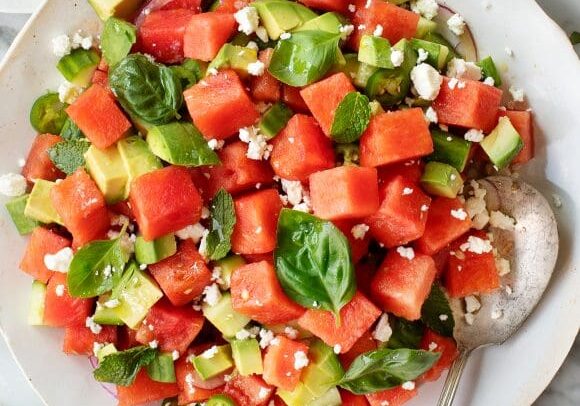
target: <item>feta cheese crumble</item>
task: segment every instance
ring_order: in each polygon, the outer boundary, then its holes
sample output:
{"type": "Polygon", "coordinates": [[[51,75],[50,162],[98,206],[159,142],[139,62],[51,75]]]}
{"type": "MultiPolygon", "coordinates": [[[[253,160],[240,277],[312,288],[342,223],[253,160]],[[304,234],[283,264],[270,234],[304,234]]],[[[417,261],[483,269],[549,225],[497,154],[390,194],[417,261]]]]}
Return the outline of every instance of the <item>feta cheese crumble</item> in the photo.
{"type": "Polygon", "coordinates": [[[302,211],[308,213],[312,210],[310,196],[308,192],[302,185],[300,181],[294,181],[283,179],[280,180],[283,191],[287,194],[281,196],[283,203],[292,205],[294,210],[302,211]]]}
{"type": "Polygon", "coordinates": [[[180,354],[178,350],[173,350],[171,354],[172,354],[172,357],[173,361],[177,361],[180,357],[180,354]]]}
{"type": "Polygon", "coordinates": [[[476,129],[471,129],[465,133],[464,138],[465,140],[477,143],[480,143],[484,138],[485,137],[483,131],[476,129]]]}
{"type": "Polygon", "coordinates": [[[462,208],[460,208],[456,210],[454,209],[452,209],[450,213],[452,217],[462,221],[466,219],[468,215],[466,211],[462,208]]]}
{"type": "Polygon", "coordinates": [[[500,276],[504,276],[510,273],[511,271],[511,266],[509,260],[506,259],[501,257],[495,257],[495,262],[499,277],[500,276]]]}
{"type": "Polygon", "coordinates": [[[348,25],[342,25],[339,27],[339,31],[342,35],[342,39],[345,39],[351,35],[354,30],[354,25],[346,24],[348,25]]]}
{"type": "Polygon", "coordinates": [[[448,19],[447,24],[448,27],[451,32],[456,35],[459,36],[464,34],[466,25],[465,21],[462,16],[456,13],[453,16],[448,19]]]}
{"type": "Polygon", "coordinates": [[[514,87],[515,86],[510,86],[509,91],[512,97],[513,101],[518,102],[523,102],[525,97],[524,91],[522,89],[514,87]]]}
{"type": "Polygon", "coordinates": [[[22,175],[14,173],[8,173],[0,176],[0,193],[8,197],[18,197],[23,195],[26,193],[27,185],[27,181],[22,175]]]}
{"type": "Polygon", "coordinates": [[[159,343],[158,342],[157,340],[153,340],[148,343],[150,344],[148,344],[150,348],[154,349],[158,348],[159,343]]]}
{"type": "Polygon", "coordinates": [[[248,64],[247,69],[249,74],[253,76],[262,76],[265,70],[265,64],[261,61],[257,60],[259,61],[253,62],[248,64]]]}
{"type": "Polygon", "coordinates": [[[285,32],[284,32],[280,35],[280,39],[282,40],[286,40],[291,38],[291,33],[285,32]]]}
{"type": "Polygon", "coordinates": [[[408,187],[405,187],[402,192],[402,195],[405,196],[413,194],[413,189],[408,187]]]}
{"type": "Polygon", "coordinates": [[[379,320],[372,335],[374,339],[383,342],[387,342],[390,338],[392,334],[392,330],[389,323],[388,314],[384,312],[379,319],[379,320]]]}
{"type": "Polygon", "coordinates": [[[403,52],[399,50],[393,49],[391,52],[390,60],[394,67],[400,67],[404,61],[404,54],[403,52]]]}
{"type": "Polygon", "coordinates": [[[421,47],[418,51],[417,65],[427,60],[429,56],[429,52],[422,48],[421,47]]]}
{"type": "Polygon", "coordinates": [[[202,353],[200,356],[201,357],[205,359],[210,359],[214,357],[218,352],[218,349],[215,345],[210,348],[202,353]]]}
{"type": "Polygon", "coordinates": [[[222,296],[219,287],[216,283],[213,284],[205,287],[203,293],[204,298],[203,301],[212,307],[216,305],[220,300],[222,296]]]}
{"type": "Polygon", "coordinates": [[[256,29],[256,35],[260,40],[261,41],[265,43],[269,41],[269,36],[267,30],[262,26],[261,26],[256,29]]]}
{"type": "Polygon", "coordinates": [[[272,331],[265,329],[261,329],[259,333],[260,341],[259,343],[261,348],[264,349],[268,347],[274,339],[274,335],[272,331]]]}
{"type": "Polygon", "coordinates": [[[474,321],[474,315],[471,313],[466,313],[464,314],[465,322],[469,325],[473,325],[474,321]]]}
{"type": "Polygon", "coordinates": [[[303,351],[298,351],[294,353],[294,369],[296,370],[300,370],[304,368],[309,365],[309,360],[305,352],[303,351]]]}
{"type": "Polygon", "coordinates": [[[433,100],[438,96],[443,80],[441,76],[437,70],[431,66],[425,63],[421,63],[413,68],[411,72],[411,78],[414,86],[419,96],[425,100],[433,100]]]}
{"type": "Polygon", "coordinates": [[[402,258],[405,258],[409,260],[410,261],[414,259],[415,257],[414,249],[410,247],[406,248],[406,247],[399,246],[396,251],[402,258]]]}
{"type": "Polygon", "coordinates": [[[46,254],[43,260],[44,264],[49,270],[62,273],[67,273],[69,269],[70,264],[74,256],[73,250],[69,247],[66,247],[53,254],[46,254]]]}
{"type": "Polygon", "coordinates": [[[355,239],[356,240],[362,240],[364,239],[366,234],[369,230],[369,226],[366,224],[363,223],[352,226],[351,233],[355,239]]]}
{"type": "Polygon", "coordinates": [[[56,57],[61,58],[65,56],[70,54],[72,50],[72,44],[69,36],[64,34],[56,37],[52,39],[53,52],[56,57]]]}
{"type": "Polygon", "coordinates": [[[433,19],[438,13],[439,7],[438,3],[434,0],[415,0],[411,2],[411,10],[429,20],[433,19]]]}
{"type": "Polygon", "coordinates": [[[63,296],[65,291],[65,286],[62,284],[60,284],[55,287],[55,293],[57,297],[61,297],[63,296]]]}
{"type": "Polygon", "coordinates": [[[515,220],[512,218],[499,211],[492,211],[490,214],[490,219],[489,221],[491,226],[497,228],[505,230],[510,231],[514,230],[515,226],[515,220]]]}
{"type": "Polygon", "coordinates": [[[439,315],[439,319],[442,321],[447,321],[448,319],[448,315],[444,314],[440,314],[442,315],[439,315]]]}
{"type": "Polygon", "coordinates": [[[447,76],[453,78],[478,81],[482,79],[482,72],[481,68],[472,62],[466,62],[465,60],[458,58],[454,58],[448,63],[447,72],[447,76]]]}
{"type": "Polygon", "coordinates": [[[91,316],[92,317],[87,317],[85,321],[85,327],[89,328],[94,335],[99,334],[102,330],[102,326],[98,324],[94,321],[93,317],[91,316]]]}
{"type": "Polygon", "coordinates": [[[384,30],[382,25],[378,24],[375,28],[374,33],[373,31],[373,36],[377,37],[381,37],[383,33],[384,30]]]}
{"type": "Polygon", "coordinates": [[[349,4],[348,6],[348,10],[352,13],[354,13],[356,10],[356,6],[353,4],[349,4]]]}
{"type": "Polygon", "coordinates": [[[481,238],[474,236],[469,236],[467,242],[460,246],[460,250],[464,252],[468,251],[473,253],[480,254],[492,252],[493,248],[489,240],[485,240],[481,238]]]}
{"type": "MultiPolygon", "coordinates": [[[[207,143],[209,148],[213,150],[219,150],[224,147],[225,142],[224,140],[210,139],[207,143]]],[[[249,69],[249,64],[248,67],[249,69]]]]}
{"type": "Polygon", "coordinates": [[[342,350],[342,346],[339,344],[337,344],[333,346],[333,352],[336,354],[340,354],[342,350]]]}
{"type": "Polygon", "coordinates": [[[432,108],[434,107],[428,107],[426,111],[425,112],[425,117],[428,122],[436,124],[437,122],[438,124],[438,117],[437,112],[432,108]]]}
{"type": "Polygon", "coordinates": [[[251,35],[253,33],[258,29],[259,25],[259,15],[255,7],[248,6],[241,9],[234,14],[234,18],[238,24],[238,31],[242,32],[247,35],[251,35]]]}
{"type": "Polygon", "coordinates": [[[287,337],[291,339],[295,339],[297,338],[299,334],[298,330],[290,326],[286,326],[284,329],[284,333],[287,337]]]}
{"type": "Polygon", "coordinates": [[[406,381],[401,385],[402,389],[406,390],[411,391],[415,389],[415,382],[411,381],[406,381]]]}
{"type": "Polygon", "coordinates": [[[481,307],[481,304],[479,300],[473,295],[469,295],[464,298],[465,302],[466,310],[469,313],[474,313],[478,311],[481,307]]]}
{"type": "Polygon", "coordinates": [[[428,347],[429,351],[434,351],[438,348],[438,344],[434,342],[430,342],[428,347]]]}
{"type": "Polygon", "coordinates": [[[73,49],[83,48],[84,50],[88,50],[92,48],[93,46],[93,37],[92,35],[88,35],[84,36],[80,30],[73,35],[72,39],[72,43],[71,45],[73,49]]]}
{"type": "Polygon", "coordinates": [[[266,138],[261,134],[260,134],[258,129],[252,126],[253,127],[244,127],[239,130],[239,136],[240,140],[248,145],[248,149],[246,155],[249,159],[258,160],[266,160],[269,158],[273,148],[273,146],[268,144],[266,138]]]}
{"type": "Polygon", "coordinates": [[[63,82],[58,89],[59,100],[64,103],[73,104],[83,91],[83,88],[73,84],[69,82],[63,82]]]}
{"type": "Polygon", "coordinates": [[[483,83],[489,86],[495,86],[495,79],[492,77],[486,77],[483,83]]]}

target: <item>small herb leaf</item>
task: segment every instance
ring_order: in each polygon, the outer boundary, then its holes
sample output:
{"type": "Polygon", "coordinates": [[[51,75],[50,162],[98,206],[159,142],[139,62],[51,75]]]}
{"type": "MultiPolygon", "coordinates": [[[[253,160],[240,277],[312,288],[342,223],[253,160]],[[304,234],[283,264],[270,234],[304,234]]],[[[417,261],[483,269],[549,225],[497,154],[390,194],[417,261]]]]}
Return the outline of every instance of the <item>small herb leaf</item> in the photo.
{"type": "Polygon", "coordinates": [[[125,351],[113,353],[106,356],[100,364],[98,368],[93,371],[94,376],[97,381],[110,383],[122,386],[128,386],[132,384],[142,367],[146,366],[153,362],[156,358],[157,350],[146,346],[138,346],[125,351]]]}
{"type": "Polygon", "coordinates": [[[432,287],[430,294],[422,306],[421,317],[422,321],[431,329],[439,334],[448,337],[452,337],[455,324],[453,314],[451,310],[449,302],[446,295],[439,285],[436,282],[432,287]],[[441,315],[447,316],[444,321],[440,318],[441,315]]]}
{"type": "Polygon", "coordinates": [[[231,237],[236,221],[236,217],[233,199],[231,195],[222,188],[215,196],[212,201],[211,210],[211,220],[210,231],[206,239],[206,244],[205,253],[208,258],[212,260],[218,260],[223,258],[227,255],[231,248],[231,237]]]}
{"type": "Polygon", "coordinates": [[[105,23],[101,37],[101,45],[103,56],[110,67],[113,66],[122,60],[130,53],[131,49],[137,38],[137,29],[134,25],[120,19],[111,16],[105,23]]]}
{"type": "Polygon", "coordinates": [[[77,169],[85,165],[85,160],[84,155],[90,147],[90,143],[83,139],[76,139],[72,140],[67,140],[57,143],[48,150],[48,154],[55,166],[66,174],[69,175],[73,174],[77,169]]]}
{"type": "Polygon", "coordinates": [[[340,103],[335,112],[334,118],[331,129],[331,137],[338,143],[351,143],[359,139],[362,134],[366,129],[370,121],[371,115],[371,110],[369,104],[369,100],[366,96],[356,92],[351,92],[346,95],[340,103]]]}
{"type": "Polygon", "coordinates": [[[420,320],[414,321],[409,321],[405,319],[394,316],[390,316],[389,319],[392,330],[392,334],[387,344],[387,348],[396,349],[405,348],[412,349],[416,349],[419,347],[424,331],[424,325],[420,320]]]}
{"type": "Polygon", "coordinates": [[[433,366],[439,358],[440,354],[422,350],[402,349],[393,350],[384,348],[365,353],[355,359],[339,384],[343,388],[355,394],[367,394],[388,389],[416,379],[433,366]]]}
{"type": "Polygon", "coordinates": [[[75,140],[85,138],[84,134],[82,132],[78,126],[68,117],[61,130],[60,135],[64,140],[75,140]]]}
{"type": "Polygon", "coordinates": [[[178,65],[170,66],[170,68],[178,78],[180,81],[183,89],[185,90],[194,85],[204,76],[200,65],[198,61],[191,59],[186,58],[182,64],[178,65]]]}

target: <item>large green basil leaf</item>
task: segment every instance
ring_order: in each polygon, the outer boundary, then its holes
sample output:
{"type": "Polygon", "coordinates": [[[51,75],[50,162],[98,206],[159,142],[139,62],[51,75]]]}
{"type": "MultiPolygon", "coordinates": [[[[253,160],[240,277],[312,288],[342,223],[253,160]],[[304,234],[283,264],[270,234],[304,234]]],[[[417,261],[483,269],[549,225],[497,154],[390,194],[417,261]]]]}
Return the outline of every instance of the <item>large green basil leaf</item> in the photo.
{"type": "Polygon", "coordinates": [[[329,310],[334,313],[339,321],[339,310],[350,301],[356,292],[356,284],[349,243],[347,239],[333,223],[302,212],[283,208],[279,218],[277,234],[277,247],[275,251],[276,270],[278,278],[285,292],[291,299],[308,308],[329,310]]]}
{"type": "Polygon", "coordinates": [[[421,315],[421,320],[432,330],[446,337],[452,337],[455,324],[453,314],[447,297],[438,283],[434,283],[428,297],[422,306],[421,315]],[[445,315],[444,320],[440,319],[442,315],[445,315]]]}
{"type": "Polygon", "coordinates": [[[105,23],[101,37],[101,48],[104,57],[109,66],[113,66],[127,56],[130,52],[133,45],[136,41],[137,37],[136,33],[137,29],[134,25],[125,21],[111,16],[105,23]]]}
{"type": "Polygon", "coordinates": [[[151,124],[161,125],[180,118],[179,111],[183,102],[182,87],[179,79],[170,68],[154,62],[143,55],[133,53],[111,68],[109,75],[109,84],[121,105],[131,114],[151,124]]]}
{"type": "Polygon", "coordinates": [[[212,260],[219,260],[225,257],[231,249],[231,237],[236,221],[236,216],[233,199],[231,195],[223,189],[220,189],[213,199],[211,207],[211,216],[210,231],[207,237],[206,242],[205,255],[212,260]]]}
{"type": "Polygon", "coordinates": [[[389,316],[389,320],[392,330],[392,334],[387,343],[387,347],[393,349],[407,348],[414,349],[418,349],[424,332],[424,325],[420,320],[414,321],[409,321],[405,319],[394,316],[389,316]]]}
{"type": "Polygon", "coordinates": [[[125,351],[117,352],[105,356],[98,368],[93,371],[93,375],[97,381],[111,383],[123,386],[128,386],[132,384],[142,367],[146,366],[152,363],[156,359],[157,350],[146,346],[138,346],[125,351]]]}
{"type": "Polygon", "coordinates": [[[339,50],[338,46],[340,39],[340,35],[322,31],[299,31],[291,34],[291,38],[279,41],[273,53],[269,67],[269,70],[272,75],[282,82],[292,86],[304,86],[315,82],[323,77],[335,63],[339,50]]]}
{"type": "Polygon", "coordinates": [[[398,386],[405,382],[414,380],[432,367],[437,361],[441,354],[422,350],[402,349],[377,349],[361,355],[355,359],[339,384],[343,388],[357,394],[366,394],[384,390],[398,386]]]}

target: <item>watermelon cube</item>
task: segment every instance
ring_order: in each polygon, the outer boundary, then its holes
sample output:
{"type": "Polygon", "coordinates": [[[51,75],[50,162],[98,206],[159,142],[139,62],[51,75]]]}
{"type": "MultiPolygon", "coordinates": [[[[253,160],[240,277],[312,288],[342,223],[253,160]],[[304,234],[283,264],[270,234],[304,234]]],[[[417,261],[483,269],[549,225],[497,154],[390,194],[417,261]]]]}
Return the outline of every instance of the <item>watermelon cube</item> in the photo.
{"type": "Polygon", "coordinates": [[[499,117],[507,116],[516,130],[519,134],[523,141],[524,147],[511,163],[515,164],[517,163],[521,164],[526,163],[534,157],[534,127],[532,113],[531,111],[525,111],[505,110],[499,109],[499,117]]]}
{"type": "Polygon", "coordinates": [[[160,401],[166,398],[170,398],[178,395],[179,391],[178,387],[176,383],[164,383],[155,381],[150,378],[145,368],[142,368],[138,374],[134,382],[128,386],[117,386],[117,390],[118,406],[131,406],[143,404],[156,401],[160,401]]]}
{"type": "Polygon", "coordinates": [[[302,368],[298,369],[294,366],[299,364],[299,359],[307,356],[309,348],[306,344],[286,338],[285,336],[280,335],[275,338],[276,341],[267,348],[264,357],[264,367],[263,378],[266,383],[288,391],[294,390],[300,379],[302,368]]]}
{"type": "Polygon", "coordinates": [[[54,254],[62,249],[71,245],[69,240],[48,229],[41,227],[37,227],[31,234],[23,257],[20,263],[20,269],[33,277],[34,279],[46,284],[54,273],[47,268],[44,261],[44,257],[48,254],[54,254]]]}
{"type": "Polygon", "coordinates": [[[70,326],[85,325],[87,319],[92,313],[95,301],[92,299],[84,299],[72,297],[68,292],[67,281],[67,274],[56,271],[48,283],[45,298],[44,321],[44,325],[52,327],[65,327],[70,326]]]}
{"type": "Polygon", "coordinates": [[[421,349],[441,353],[441,356],[435,365],[421,376],[421,380],[426,381],[437,381],[441,375],[445,370],[449,369],[452,364],[459,354],[455,341],[450,337],[444,337],[427,328],[421,341],[420,347],[421,349]]]}
{"type": "Polygon", "coordinates": [[[187,24],[184,36],[184,53],[185,57],[209,62],[215,58],[221,48],[235,32],[236,27],[236,23],[233,15],[228,13],[206,12],[207,13],[198,14],[190,18],[187,24]]]}
{"type": "Polygon", "coordinates": [[[22,170],[22,174],[30,183],[37,179],[42,179],[52,181],[64,177],[64,173],[59,170],[53,163],[48,154],[48,150],[56,144],[63,140],[60,136],[49,134],[41,134],[36,136],[29,151],[25,165],[22,170]]]}

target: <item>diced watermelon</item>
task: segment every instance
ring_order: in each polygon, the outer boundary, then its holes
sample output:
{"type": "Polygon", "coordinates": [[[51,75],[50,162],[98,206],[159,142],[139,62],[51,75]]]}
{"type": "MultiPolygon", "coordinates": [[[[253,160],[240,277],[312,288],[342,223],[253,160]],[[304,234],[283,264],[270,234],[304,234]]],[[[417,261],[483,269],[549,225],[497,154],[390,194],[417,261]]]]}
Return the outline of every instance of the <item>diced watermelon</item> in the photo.
{"type": "Polygon", "coordinates": [[[314,214],[320,218],[332,220],[363,218],[376,212],[379,207],[378,182],[376,169],[350,166],[343,166],[315,173],[310,176],[310,188],[311,198],[314,214]]]}
{"type": "Polygon", "coordinates": [[[320,10],[331,11],[335,11],[344,14],[346,14],[350,0],[301,0],[299,1],[308,7],[320,10]]]}
{"type": "Polygon", "coordinates": [[[217,0],[218,4],[214,11],[224,13],[234,13],[239,10],[247,6],[252,0],[217,0]]]}
{"type": "Polygon", "coordinates": [[[141,345],[141,343],[136,340],[137,331],[132,329],[125,325],[118,327],[117,333],[118,341],[117,339],[118,346],[117,348],[122,351],[141,345]]]}
{"type": "Polygon", "coordinates": [[[309,114],[310,112],[305,102],[300,93],[301,88],[294,87],[284,84],[282,86],[282,101],[291,108],[294,112],[300,113],[309,114]]]}
{"type": "Polygon", "coordinates": [[[366,219],[365,223],[369,225],[371,233],[377,240],[388,248],[404,245],[421,237],[424,232],[427,219],[427,211],[432,199],[423,193],[418,184],[402,177],[398,177],[381,187],[383,188],[381,195],[385,196],[378,211],[366,219]]]}
{"type": "Polygon", "coordinates": [[[433,144],[428,125],[420,108],[413,108],[409,109],[382,113],[372,116],[370,123],[360,140],[360,161],[362,166],[373,167],[404,161],[429,155],[433,152],[433,144]]]}
{"type": "Polygon", "coordinates": [[[273,189],[267,189],[239,197],[234,200],[236,216],[236,222],[233,233],[231,238],[232,248],[234,252],[242,254],[258,254],[272,252],[276,245],[276,231],[279,214],[282,208],[282,204],[278,192],[273,189]]]}
{"type": "Polygon", "coordinates": [[[356,264],[355,270],[357,285],[357,289],[362,292],[365,296],[370,297],[371,293],[370,287],[375,274],[377,270],[376,266],[372,260],[364,260],[356,264]]]}
{"type": "Polygon", "coordinates": [[[184,51],[185,57],[209,62],[215,58],[221,47],[225,44],[235,31],[236,23],[233,14],[213,12],[205,12],[207,13],[198,14],[190,18],[185,31],[184,42],[184,51]]]}
{"type": "Polygon", "coordinates": [[[385,196],[380,194],[386,190],[379,186],[389,183],[396,178],[400,176],[415,183],[419,183],[419,182],[424,170],[424,165],[422,160],[411,160],[409,161],[401,162],[379,167],[378,169],[379,191],[381,200],[383,200],[385,196]]]}
{"type": "Polygon", "coordinates": [[[177,350],[180,354],[184,354],[189,346],[200,332],[204,323],[204,318],[200,311],[196,311],[190,306],[183,306],[179,307],[173,306],[167,299],[161,299],[151,308],[142,324],[137,331],[136,339],[143,344],[147,345],[155,340],[158,344],[161,351],[170,352],[177,350]]]}
{"type": "Polygon", "coordinates": [[[300,327],[308,330],[321,339],[328,345],[333,347],[336,345],[340,346],[340,353],[346,353],[354,346],[357,341],[371,326],[380,315],[381,311],[369,300],[361,293],[357,291],[352,300],[340,310],[340,328],[337,328],[335,315],[328,311],[309,309],[298,321],[300,327]]]}
{"type": "Polygon", "coordinates": [[[349,77],[345,73],[340,72],[306,87],[300,91],[301,96],[326,135],[330,135],[336,109],[347,94],[356,91],[349,77]]]}
{"type": "Polygon", "coordinates": [[[268,262],[273,265],[274,263],[274,255],[273,251],[268,253],[262,254],[249,254],[243,255],[243,257],[246,261],[247,263],[251,263],[264,261],[268,262]]]}
{"type": "Polygon", "coordinates": [[[128,202],[129,201],[122,201],[109,206],[109,208],[112,212],[113,215],[123,215],[130,219],[131,221],[135,221],[135,217],[131,208],[128,202]]]}
{"type": "Polygon", "coordinates": [[[266,383],[288,391],[293,391],[299,381],[302,369],[295,369],[295,358],[297,353],[301,352],[306,356],[309,349],[307,345],[301,342],[291,340],[279,334],[275,339],[278,341],[274,344],[269,346],[266,351],[264,357],[264,367],[263,378],[266,383]]]}
{"type": "Polygon", "coordinates": [[[343,406],[368,406],[369,404],[364,395],[356,395],[346,390],[340,389],[340,394],[343,406]]]}
{"type": "Polygon", "coordinates": [[[439,124],[454,125],[466,128],[479,129],[487,133],[493,130],[497,123],[497,112],[500,106],[502,95],[502,90],[477,81],[461,79],[465,86],[455,86],[452,90],[449,86],[450,78],[444,77],[438,97],[434,101],[432,106],[437,113],[439,124]]]}
{"type": "Polygon", "coordinates": [[[85,355],[92,356],[94,353],[94,346],[96,343],[101,344],[116,344],[117,338],[117,326],[101,326],[101,333],[95,334],[83,324],[68,326],[65,329],[63,348],[63,352],[69,355],[85,355]]]}
{"type": "Polygon", "coordinates": [[[130,198],[131,206],[134,212],[141,232],[146,240],[152,240],[181,229],[189,225],[197,223],[201,217],[202,203],[201,196],[194,185],[188,172],[184,167],[170,166],[142,175],[133,181],[130,192],[130,198]]]}
{"type": "Polygon", "coordinates": [[[417,395],[418,391],[417,389],[410,390],[406,390],[399,386],[397,387],[383,391],[365,395],[368,401],[371,406],[383,406],[387,405],[392,406],[401,406],[417,395]]]}
{"type": "Polygon", "coordinates": [[[381,25],[383,29],[382,37],[388,39],[391,44],[395,44],[400,40],[404,38],[409,39],[415,36],[419,20],[419,15],[415,13],[382,0],[357,0],[352,2],[356,6],[356,11],[352,14],[351,19],[355,29],[349,39],[349,45],[353,50],[358,50],[360,41],[363,35],[372,35],[375,31],[377,26],[381,25]],[[362,25],[365,29],[356,29],[362,25]]]}
{"type": "Polygon", "coordinates": [[[71,243],[68,239],[63,237],[48,229],[41,227],[35,228],[30,237],[23,257],[20,263],[20,269],[30,275],[36,280],[38,280],[46,284],[53,274],[53,272],[47,268],[44,262],[45,255],[50,254],[54,254],[62,249],[71,245],[71,243]]]}
{"type": "Polygon", "coordinates": [[[422,306],[429,294],[437,272],[433,259],[426,255],[418,254],[412,259],[404,258],[396,251],[392,250],[387,255],[375,276],[371,285],[372,296],[381,306],[384,311],[389,312],[409,320],[416,320],[420,318],[422,306]]]}
{"type": "MultiPolygon", "coordinates": [[[[268,72],[267,68],[262,75],[252,77],[250,81],[250,92],[254,100],[269,103],[274,103],[281,99],[281,83],[268,72]]],[[[268,48],[260,52],[259,56],[259,60],[264,63],[266,68],[268,67],[273,50],[272,48],[268,48]]]]}
{"type": "Polygon", "coordinates": [[[104,71],[98,70],[97,69],[93,75],[91,82],[93,84],[97,84],[109,91],[108,73],[104,71]]]}
{"type": "Polygon", "coordinates": [[[451,247],[447,246],[435,254],[431,255],[434,261],[437,269],[437,278],[441,277],[441,276],[446,270],[448,266],[449,259],[450,253],[450,248],[451,247]]]}
{"type": "Polygon", "coordinates": [[[243,376],[236,374],[227,382],[223,392],[234,400],[238,406],[263,406],[268,405],[270,400],[274,393],[274,388],[268,384],[260,377],[255,375],[243,376]]]}
{"type": "Polygon", "coordinates": [[[121,386],[117,386],[118,406],[136,406],[144,403],[162,400],[166,398],[177,396],[179,392],[178,387],[176,383],[164,383],[153,381],[148,375],[146,369],[142,369],[138,374],[134,382],[129,386],[125,387],[121,386]]]}
{"type": "Polygon", "coordinates": [[[472,224],[470,219],[461,220],[451,215],[452,210],[466,209],[459,199],[450,199],[441,197],[437,197],[432,202],[429,210],[424,234],[417,242],[417,248],[422,252],[428,255],[432,255],[438,252],[470,229],[472,224]]]}
{"type": "Polygon", "coordinates": [[[370,233],[365,233],[364,237],[362,238],[355,237],[352,230],[356,225],[365,224],[358,220],[339,220],[333,222],[341,231],[347,238],[349,242],[351,249],[352,259],[355,264],[363,258],[368,252],[370,241],[370,233]]]}
{"type": "Polygon", "coordinates": [[[367,330],[354,344],[348,352],[340,354],[339,356],[341,363],[345,370],[349,368],[353,361],[360,355],[373,350],[377,349],[377,342],[373,339],[371,331],[367,330]]]}
{"type": "Polygon", "coordinates": [[[534,127],[532,113],[531,111],[525,111],[505,110],[499,109],[499,117],[507,116],[516,130],[519,134],[523,141],[524,145],[523,149],[520,152],[511,163],[518,164],[516,163],[522,164],[527,162],[534,157],[534,127]]]}
{"type": "Polygon", "coordinates": [[[181,62],[184,58],[184,37],[188,24],[194,15],[196,15],[196,11],[185,9],[171,9],[154,11],[145,16],[138,30],[138,49],[144,53],[151,55],[159,62],[168,64],[181,62]]]}
{"type": "Polygon", "coordinates": [[[81,299],[70,296],[67,286],[67,275],[63,273],[55,273],[48,282],[45,300],[44,321],[45,325],[53,327],[64,327],[74,325],[84,325],[87,319],[92,313],[94,305],[94,300],[90,299],[81,299]],[[63,289],[62,295],[59,293],[63,289]],[[63,285],[63,288],[58,287],[63,285]]]}
{"type": "Polygon", "coordinates": [[[284,129],[273,139],[273,150],[270,158],[270,162],[276,174],[284,179],[306,181],[312,173],[333,168],[335,164],[335,155],[331,140],[324,135],[315,119],[298,113],[291,118],[284,129]]]}
{"type": "Polygon", "coordinates": [[[53,163],[48,154],[48,150],[56,144],[63,140],[60,136],[49,134],[43,134],[36,136],[30,149],[26,161],[25,165],[22,170],[23,175],[30,183],[37,179],[43,179],[51,181],[54,181],[65,176],[53,163]]]}
{"type": "Polygon", "coordinates": [[[420,347],[421,349],[441,353],[441,356],[435,365],[421,376],[421,380],[426,381],[437,381],[441,375],[443,371],[448,370],[459,354],[455,341],[449,337],[444,337],[427,328],[421,342],[420,347]],[[437,346],[431,349],[434,343],[437,346]]]}
{"type": "Polygon", "coordinates": [[[194,11],[198,13],[201,12],[201,0],[149,0],[143,5],[137,14],[134,22],[137,27],[140,27],[143,22],[145,18],[153,12],[159,10],[166,10],[185,9],[194,11]]]}
{"type": "Polygon", "coordinates": [[[190,302],[201,295],[205,287],[211,283],[211,273],[206,264],[204,259],[198,251],[192,239],[188,239],[180,243],[176,254],[155,264],[149,265],[149,270],[167,297],[174,306],[181,306],[190,302]]]}
{"type": "Polygon", "coordinates": [[[289,299],[285,294],[276,276],[276,272],[273,265],[265,260],[245,265],[235,270],[231,278],[231,292],[233,309],[239,313],[243,314],[260,323],[272,325],[281,324],[297,319],[304,314],[305,309],[289,299]]]}
{"type": "Polygon", "coordinates": [[[85,171],[83,168],[77,170],[74,174],[54,186],[51,192],[51,199],[54,206],[59,215],[62,219],[64,224],[73,236],[75,246],[81,246],[96,239],[103,239],[106,235],[110,227],[110,222],[109,213],[103,195],[95,183],[85,171]]]}
{"type": "Polygon", "coordinates": [[[112,145],[125,136],[125,134],[131,129],[131,124],[122,111],[117,105],[113,95],[102,86],[98,84],[93,84],[90,88],[85,91],[75,102],[66,109],[67,113],[72,120],[95,146],[100,149],[104,149],[112,145]]]}
{"type": "Polygon", "coordinates": [[[237,74],[232,70],[224,70],[215,75],[211,75],[184,92],[184,96],[190,114],[195,125],[207,139],[224,139],[236,134],[240,128],[251,126],[259,119],[260,115],[248,95],[245,88],[237,74]]]}
{"type": "Polygon", "coordinates": [[[480,294],[490,292],[500,287],[500,280],[497,269],[493,252],[474,253],[468,249],[462,249],[462,245],[468,243],[468,237],[475,237],[487,241],[489,240],[485,232],[475,231],[466,235],[451,245],[451,251],[455,254],[450,254],[448,267],[445,277],[445,285],[451,297],[464,297],[469,295],[478,293],[480,294]]]}
{"type": "MultiPolygon", "coordinates": [[[[212,389],[206,389],[195,386],[195,377],[197,374],[192,363],[189,361],[188,356],[182,355],[175,363],[175,371],[177,384],[179,389],[178,402],[179,405],[186,405],[192,403],[203,402],[215,394],[223,393],[224,389],[223,385],[212,389]]],[[[197,355],[204,351],[193,348],[188,351],[186,355],[197,355]]]]}

